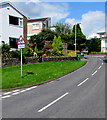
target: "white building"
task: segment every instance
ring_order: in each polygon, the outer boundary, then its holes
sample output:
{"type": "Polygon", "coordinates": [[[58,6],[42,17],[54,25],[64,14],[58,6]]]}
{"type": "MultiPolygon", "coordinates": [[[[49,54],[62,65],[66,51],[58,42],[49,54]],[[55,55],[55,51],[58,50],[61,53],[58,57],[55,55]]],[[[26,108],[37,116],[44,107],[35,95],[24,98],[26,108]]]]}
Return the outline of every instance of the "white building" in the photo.
{"type": "Polygon", "coordinates": [[[11,48],[17,48],[17,46],[16,42],[20,35],[22,35],[26,41],[27,37],[27,18],[17,9],[9,2],[2,2],[4,3],[0,3],[0,44],[5,43],[5,44],[9,44],[11,48]]]}
{"type": "Polygon", "coordinates": [[[102,33],[97,33],[100,35],[101,41],[101,52],[107,52],[107,33],[105,32],[100,32],[102,33]]]}

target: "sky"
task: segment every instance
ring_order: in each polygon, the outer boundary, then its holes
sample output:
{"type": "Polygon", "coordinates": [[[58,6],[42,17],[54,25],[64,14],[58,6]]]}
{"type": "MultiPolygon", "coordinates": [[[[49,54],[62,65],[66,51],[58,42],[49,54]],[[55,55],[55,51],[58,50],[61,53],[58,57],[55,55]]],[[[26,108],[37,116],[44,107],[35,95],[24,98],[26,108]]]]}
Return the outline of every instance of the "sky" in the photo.
{"type": "Polygon", "coordinates": [[[58,22],[65,22],[71,24],[72,27],[74,24],[81,23],[80,26],[81,27],[84,34],[88,37],[93,37],[95,33],[101,32],[105,31],[105,1],[103,0],[93,0],[93,2],[90,0],[88,2],[84,2],[84,0],[78,0],[75,2],[72,0],[53,0],[55,1],[49,0],[23,0],[25,1],[19,0],[10,0],[20,11],[28,17],[32,19],[39,18],[47,17],[51,17],[51,24],[54,25],[58,22]]]}

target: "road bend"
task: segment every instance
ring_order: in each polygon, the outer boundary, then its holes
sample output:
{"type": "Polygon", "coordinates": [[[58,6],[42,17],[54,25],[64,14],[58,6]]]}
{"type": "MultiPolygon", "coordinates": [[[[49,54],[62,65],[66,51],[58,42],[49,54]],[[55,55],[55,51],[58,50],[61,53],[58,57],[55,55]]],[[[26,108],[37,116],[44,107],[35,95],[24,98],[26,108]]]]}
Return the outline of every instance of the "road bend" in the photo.
{"type": "Polygon", "coordinates": [[[105,64],[103,60],[104,58],[102,57],[88,57],[88,61],[86,65],[79,69],[69,74],[50,82],[39,86],[35,86],[32,88],[28,88],[22,91],[18,91],[18,90],[13,93],[5,93],[5,96],[2,97],[2,118],[105,118],[105,68],[106,62],[105,64]]]}

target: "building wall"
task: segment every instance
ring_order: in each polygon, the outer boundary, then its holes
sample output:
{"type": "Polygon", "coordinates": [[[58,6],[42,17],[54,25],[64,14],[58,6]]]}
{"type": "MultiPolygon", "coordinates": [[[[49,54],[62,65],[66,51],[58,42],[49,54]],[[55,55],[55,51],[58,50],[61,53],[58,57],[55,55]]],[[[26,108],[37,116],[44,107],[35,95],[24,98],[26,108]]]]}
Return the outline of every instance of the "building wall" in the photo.
{"type": "Polygon", "coordinates": [[[29,36],[40,33],[42,29],[42,22],[34,22],[30,23],[27,23],[27,32],[28,36],[29,36]],[[38,23],[39,25],[38,29],[34,29],[33,26],[34,24],[38,23]]]}
{"type": "Polygon", "coordinates": [[[0,31],[1,39],[1,41],[5,41],[5,43],[9,44],[9,37],[18,38],[19,38],[20,35],[23,35],[23,27],[22,27],[15,25],[10,25],[9,22],[9,15],[16,17],[22,18],[24,17],[20,14],[10,6],[8,5],[5,7],[0,8],[0,13],[1,15],[2,13],[2,17],[0,14],[0,20],[1,22],[2,20],[2,24],[0,21],[0,27],[1,25],[2,27],[2,31],[0,31]]]}
{"type": "Polygon", "coordinates": [[[101,41],[101,52],[107,52],[107,38],[102,38],[101,41]]]}

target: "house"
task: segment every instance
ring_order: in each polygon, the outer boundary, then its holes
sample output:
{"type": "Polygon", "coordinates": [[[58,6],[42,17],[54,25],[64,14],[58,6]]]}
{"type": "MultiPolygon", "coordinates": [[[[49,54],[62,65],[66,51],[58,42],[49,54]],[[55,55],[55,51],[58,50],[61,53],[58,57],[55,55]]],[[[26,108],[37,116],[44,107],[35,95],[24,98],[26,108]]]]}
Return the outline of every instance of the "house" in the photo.
{"type": "Polygon", "coordinates": [[[57,26],[51,26],[48,28],[52,31],[55,31],[57,26]]]}
{"type": "Polygon", "coordinates": [[[29,40],[30,36],[35,35],[36,35],[42,31],[44,29],[46,29],[50,27],[51,25],[51,18],[47,18],[49,17],[45,18],[33,19],[29,19],[27,22],[27,36],[29,40]]]}
{"type": "Polygon", "coordinates": [[[101,32],[97,34],[101,35],[100,36],[101,40],[101,52],[107,52],[107,33],[105,32],[101,32]]]}
{"type": "Polygon", "coordinates": [[[0,27],[1,25],[0,30],[0,44],[5,43],[5,44],[9,44],[11,48],[15,48],[16,49],[17,47],[17,43],[16,45],[17,40],[21,34],[23,36],[26,41],[27,39],[27,20],[26,16],[19,11],[12,3],[8,2],[3,2],[1,3],[0,4],[0,27]]]}

